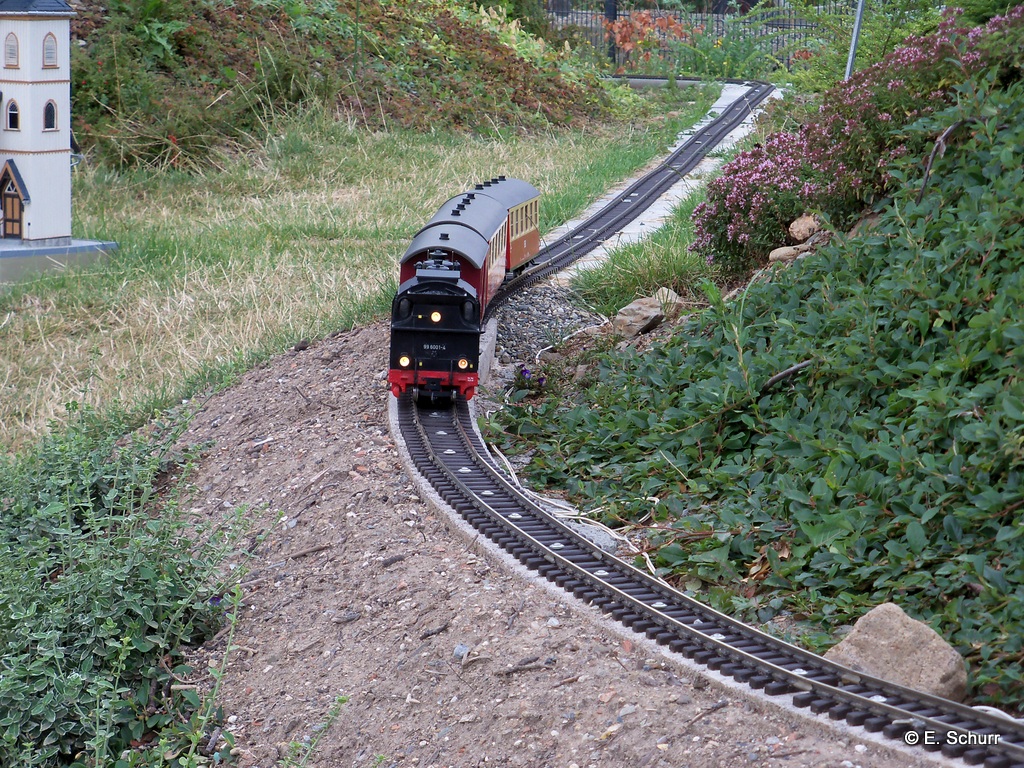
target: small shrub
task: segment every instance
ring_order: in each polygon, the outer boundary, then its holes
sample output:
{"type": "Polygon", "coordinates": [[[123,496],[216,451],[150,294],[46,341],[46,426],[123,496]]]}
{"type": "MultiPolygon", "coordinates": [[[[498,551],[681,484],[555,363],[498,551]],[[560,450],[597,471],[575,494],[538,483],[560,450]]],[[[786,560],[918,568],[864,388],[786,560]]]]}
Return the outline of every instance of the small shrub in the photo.
{"type": "Polygon", "coordinates": [[[781,63],[770,51],[774,40],[784,34],[780,32],[769,32],[760,14],[756,12],[745,16],[726,16],[723,21],[724,27],[721,36],[703,26],[697,26],[687,38],[670,41],[676,70],[680,74],[719,79],[728,78],[751,78],[760,77],[779,68],[781,63]]]}
{"type": "MultiPolygon", "coordinates": [[[[809,0],[793,0],[792,7],[810,25],[799,43],[788,46],[779,52],[789,54],[791,61],[789,79],[796,89],[803,92],[819,94],[838,84],[845,75],[854,20],[852,4],[845,12],[835,13],[824,10],[809,0]]],[[[934,31],[940,20],[940,8],[928,0],[870,0],[866,3],[858,44],[855,64],[860,67],[878,62],[900,45],[910,35],[924,35],[934,31]]]]}
{"type": "Polygon", "coordinates": [[[195,544],[196,532],[176,509],[173,499],[159,501],[156,489],[167,484],[169,436],[119,440],[128,429],[124,422],[103,421],[84,408],[66,433],[46,438],[38,450],[19,459],[5,460],[0,469],[0,640],[0,764],[25,766],[102,765],[133,743],[146,743],[159,731],[186,722],[199,701],[194,692],[171,693],[172,677],[189,673],[181,664],[179,647],[207,638],[221,621],[220,588],[211,578],[222,536],[214,536],[204,545],[195,544]]]}
{"type": "Polygon", "coordinates": [[[691,31],[672,15],[655,13],[645,10],[632,12],[613,21],[605,21],[606,36],[624,57],[626,62],[619,72],[626,70],[659,74],[667,70],[675,72],[676,61],[675,48],[690,39],[691,31]]]}
{"type": "Polygon", "coordinates": [[[1019,6],[1010,14],[974,31],[959,27],[955,13],[946,17],[935,34],[910,40],[878,64],[861,71],[824,95],[816,114],[795,131],[774,134],[724,167],[722,175],[708,187],[708,200],[695,211],[695,249],[729,272],[744,272],[763,262],[772,246],[786,244],[786,224],[806,210],[819,210],[838,228],[847,225],[860,211],[890,194],[893,180],[888,171],[891,163],[905,156],[920,156],[930,138],[906,128],[917,119],[946,107],[956,97],[955,86],[984,69],[995,67],[1004,82],[1020,76],[1020,64],[1011,43],[1020,43],[1024,34],[1024,6],[1019,6]]]}

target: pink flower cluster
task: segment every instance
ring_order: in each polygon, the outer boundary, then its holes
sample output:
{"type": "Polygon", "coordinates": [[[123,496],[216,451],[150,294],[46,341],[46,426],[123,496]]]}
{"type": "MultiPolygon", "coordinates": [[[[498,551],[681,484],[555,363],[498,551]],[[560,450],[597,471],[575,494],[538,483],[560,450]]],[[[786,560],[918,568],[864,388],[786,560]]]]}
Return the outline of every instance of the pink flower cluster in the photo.
{"type": "Polygon", "coordinates": [[[770,249],[786,242],[788,222],[808,210],[823,211],[837,227],[845,225],[867,205],[890,192],[894,181],[889,171],[892,162],[907,155],[922,156],[931,138],[909,129],[917,119],[949,105],[955,87],[989,66],[1018,66],[1012,56],[1015,46],[1004,41],[1024,37],[1024,6],[1018,6],[1005,16],[993,19],[985,27],[969,30],[957,26],[958,10],[949,12],[933,35],[908,38],[904,46],[830,90],[823,97],[815,122],[803,125],[798,132],[775,133],[725,166],[722,175],[708,186],[707,199],[694,212],[695,239],[692,247],[729,272],[743,272],[763,261],[770,249]]]}

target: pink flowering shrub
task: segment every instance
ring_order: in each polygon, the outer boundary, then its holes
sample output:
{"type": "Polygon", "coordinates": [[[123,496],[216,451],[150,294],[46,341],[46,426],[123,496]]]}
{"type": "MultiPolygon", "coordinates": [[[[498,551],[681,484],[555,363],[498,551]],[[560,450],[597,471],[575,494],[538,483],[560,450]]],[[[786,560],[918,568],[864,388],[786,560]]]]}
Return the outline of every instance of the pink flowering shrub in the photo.
{"type": "Polygon", "coordinates": [[[906,39],[904,46],[825,93],[817,114],[795,132],[772,133],[762,144],[741,154],[723,168],[723,173],[708,186],[707,200],[694,211],[695,239],[692,247],[728,273],[741,273],[763,262],[771,248],[788,243],[787,224],[807,210],[823,212],[837,228],[846,225],[864,209],[890,192],[895,181],[888,173],[891,162],[905,155],[918,156],[926,153],[925,141],[904,129],[921,117],[947,106],[953,97],[953,88],[978,72],[995,66],[1004,80],[1021,79],[1019,52],[1024,34],[1024,6],[1019,6],[973,31],[958,26],[958,12],[949,12],[934,34],[906,39]]]}

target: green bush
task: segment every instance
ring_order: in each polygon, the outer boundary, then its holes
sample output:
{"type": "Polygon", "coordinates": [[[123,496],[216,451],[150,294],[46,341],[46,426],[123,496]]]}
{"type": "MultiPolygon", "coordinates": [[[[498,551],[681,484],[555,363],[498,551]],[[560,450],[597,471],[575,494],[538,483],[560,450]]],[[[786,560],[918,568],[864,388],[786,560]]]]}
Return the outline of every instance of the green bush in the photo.
{"type": "Polygon", "coordinates": [[[769,32],[765,11],[756,11],[745,16],[725,16],[724,29],[720,36],[704,27],[696,27],[687,40],[674,40],[670,42],[678,73],[716,79],[731,78],[757,78],[779,69],[782,63],[770,51],[773,40],[782,38],[785,32],[769,32]]]}
{"type": "Polygon", "coordinates": [[[528,435],[535,453],[530,466],[535,479],[553,482],[629,521],[655,515],[658,565],[679,581],[698,579],[732,589],[728,607],[765,622],[783,608],[829,627],[848,622],[872,606],[891,599],[950,639],[970,661],[975,699],[1019,710],[1024,704],[1024,601],[1024,525],[1024,378],[1024,319],[1019,308],[1024,289],[1024,122],[1024,84],[1000,90],[995,69],[956,89],[956,105],[913,125],[915,135],[948,138],[926,179],[916,157],[889,169],[902,187],[870,232],[827,248],[767,282],[751,284],[734,304],[726,306],[709,290],[713,308],[685,326],[670,341],[647,352],[605,357],[597,383],[580,403],[552,400],[511,407],[504,418],[509,436],[528,435]]]}
{"type": "Polygon", "coordinates": [[[181,469],[169,461],[168,446],[175,435],[121,438],[129,430],[126,422],[102,420],[84,409],[66,433],[47,438],[36,452],[0,463],[0,622],[0,764],[14,766],[107,765],[131,743],[186,721],[199,702],[194,692],[171,693],[172,675],[188,674],[180,659],[179,647],[206,639],[222,620],[218,604],[222,589],[211,578],[223,536],[212,536],[203,544],[196,543],[197,532],[178,510],[168,471],[181,469]]]}

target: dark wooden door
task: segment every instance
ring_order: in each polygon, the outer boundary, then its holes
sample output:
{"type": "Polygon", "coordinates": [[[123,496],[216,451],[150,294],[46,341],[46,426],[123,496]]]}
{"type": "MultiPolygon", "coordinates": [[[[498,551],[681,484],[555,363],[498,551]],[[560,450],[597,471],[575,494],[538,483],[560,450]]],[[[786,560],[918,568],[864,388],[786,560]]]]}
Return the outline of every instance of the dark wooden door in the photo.
{"type": "Polygon", "coordinates": [[[14,183],[8,176],[0,180],[3,190],[2,196],[3,218],[3,226],[2,237],[7,238],[22,238],[22,219],[23,207],[21,198],[14,183]]]}

